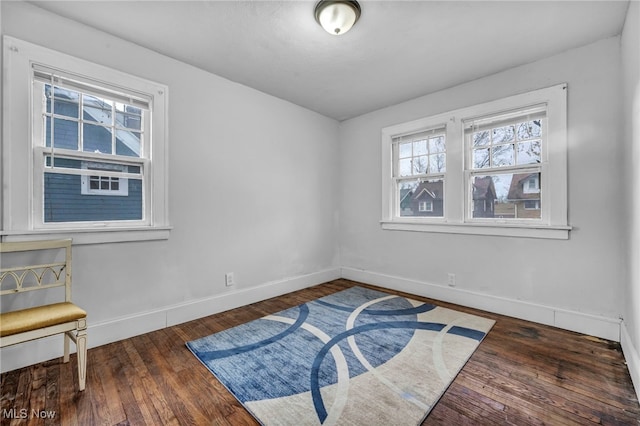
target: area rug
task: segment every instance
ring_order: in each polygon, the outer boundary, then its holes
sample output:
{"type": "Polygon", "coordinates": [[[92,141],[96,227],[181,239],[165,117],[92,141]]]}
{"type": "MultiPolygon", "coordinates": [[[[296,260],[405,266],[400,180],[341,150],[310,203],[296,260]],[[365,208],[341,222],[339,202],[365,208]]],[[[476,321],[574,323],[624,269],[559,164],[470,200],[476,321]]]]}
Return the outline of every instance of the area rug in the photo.
{"type": "Polygon", "coordinates": [[[424,419],[494,324],[492,320],[361,287],[353,287],[348,289],[254,321],[187,343],[188,348],[243,405],[262,425],[416,425],[424,419]]]}

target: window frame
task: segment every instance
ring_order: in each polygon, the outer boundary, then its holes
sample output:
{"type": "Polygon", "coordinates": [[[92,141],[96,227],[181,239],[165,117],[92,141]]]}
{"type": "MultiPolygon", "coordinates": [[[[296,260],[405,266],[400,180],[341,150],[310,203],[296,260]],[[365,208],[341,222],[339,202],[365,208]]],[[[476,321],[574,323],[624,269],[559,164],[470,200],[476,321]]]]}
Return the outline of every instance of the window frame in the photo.
{"type": "MultiPolygon", "coordinates": [[[[382,173],[382,212],[380,221],[382,229],[412,231],[559,239],[568,239],[571,228],[568,223],[567,211],[567,83],[557,85],[467,107],[383,128],[381,132],[382,173]],[[465,124],[475,119],[527,109],[544,104],[547,118],[546,138],[542,147],[542,162],[531,169],[540,169],[540,192],[546,199],[540,203],[544,211],[541,220],[522,220],[491,218],[472,218],[473,203],[470,180],[470,152],[465,134],[465,124]],[[394,165],[393,141],[398,135],[421,132],[437,125],[445,125],[446,141],[445,201],[443,218],[398,216],[395,202],[396,192],[394,185],[394,165]]],[[[483,169],[472,169],[475,174],[483,169]]]]}
{"type": "MultiPolygon", "coordinates": [[[[443,123],[435,125],[430,125],[426,128],[418,132],[408,132],[397,135],[395,135],[392,141],[392,155],[393,159],[392,170],[394,185],[392,196],[397,202],[393,213],[404,218],[423,217],[419,215],[407,216],[403,216],[401,212],[401,202],[404,197],[401,197],[401,192],[398,188],[401,183],[406,182],[417,181],[418,188],[422,183],[442,181],[442,186],[446,185],[445,181],[447,148],[446,147],[446,136],[443,130],[445,127],[443,123]],[[440,170],[432,171],[431,168],[430,157],[444,155],[445,160],[444,171],[440,170]],[[433,153],[429,147],[430,139],[444,138],[444,151],[435,151],[433,153]],[[427,164],[423,173],[416,171],[414,164],[414,158],[426,157],[427,164]],[[423,141],[426,143],[426,153],[423,155],[414,155],[414,145],[423,141]],[[411,144],[412,151],[410,156],[401,156],[400,150],[400,145],[411,144]],[[411,174],[403,174],[400,163],[410,158],[411,174]]],[[[424,213],[433,212],[433,201],[432,203],[432,209],[423,211],[418,208],[418,213],[424,213]]],[[[432,216],[430,217],[442,219],[443,216],[432,216]]]]}
{"type": "MultiPolygon", "coordinates": [[[[135,76],[8,36],[3,36],[3,57],[6,75],[3,88],[3,103],[4,117],[2,151],[3,180],[2,199],[2,227],[0,235],[3,241],[15,241],[46,238],[59,238],[61,234],[74,238],[74,244],[87,244],[126,241],[165,239],[169,237],[170,226],[168,212],[168,86],[135,76]],[[128,94],[139,94],[149,100],[149,134],[153,134],[153,142],[147,147],[140,147],[148,150],[142,158],[113,155],[114,159],[106,159],[98,154],[55,148],[55,154],[84,161],[109,162],[144,167],[145,191],[143,203],[143,221],[43,222],[42,213],[43,181],[45,165],[43,158],[52,150],[37,139],[43,135],[35,133],[44,126],[34,126],[33,120],[42,120],[42,109],[34,105],[34,82],[36,69],[55,70],[61,75],[109,92],[128,94]],[[33,112],[40,111],[40,118],[33,112]]],[[[133,175],[112,171],[105,171],[98,174],[129,178],[140,178],[133,175]]],[[[77,174],[88,176],[94,174],[87,170],[78,169],[77,174]]]]}

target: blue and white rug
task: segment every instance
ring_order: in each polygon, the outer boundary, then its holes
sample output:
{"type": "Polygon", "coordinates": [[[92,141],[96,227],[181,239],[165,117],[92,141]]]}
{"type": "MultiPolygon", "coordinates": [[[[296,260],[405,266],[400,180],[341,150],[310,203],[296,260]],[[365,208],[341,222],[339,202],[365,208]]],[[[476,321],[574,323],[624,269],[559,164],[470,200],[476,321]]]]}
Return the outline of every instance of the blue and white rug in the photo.
{"type": "Polygon", "coordinates": [[[493,325],[492,320],[361,287],[354,287],[293,308],[187,343],[188,347],[194,354],[263,425],[416,425],[424,419],[493,325]]]}

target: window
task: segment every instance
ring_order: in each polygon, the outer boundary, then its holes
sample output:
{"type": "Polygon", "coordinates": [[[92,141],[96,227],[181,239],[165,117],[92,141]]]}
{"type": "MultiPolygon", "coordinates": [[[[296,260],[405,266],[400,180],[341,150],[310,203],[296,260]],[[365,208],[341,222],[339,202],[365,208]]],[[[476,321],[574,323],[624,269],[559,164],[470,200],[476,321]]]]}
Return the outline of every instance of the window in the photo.
{"type": "MultiPolygon", "coordinates": [[[[88,195],[123,196],[127,197],[129,194],[129,186],[128,179],[112,176],[90,175],[81,175],[81,195],[88,195]]],[[[81,167],[85,170],[101,170],[105,171],[114,170],[124,173],[128,172],[128,166],[114,165],[92,162],[82,162],[81,167]]]]}
{"type": "Polygon", "coordinates": [[[566,85],[556,86],[389,127],[382,129],[383,199],[381,224],[384,229],[519,236],[547,238],[568,238],[566,187],[566,85]]]}
{"type": "Polygon", "coordinates": [[[79,81],[68,76],[60,77],[55,72],[39,65],[34,66],[32,128],[35,154],[34,179],[41,177],[43,185],[35,187],[34,222],[37,227],[55,223],[94,222],[111,222],[118,225],[137,222],[146,225],[145,217],[148,213],[144,204],[145,156],[150,144],[148,125],[150,114],[147,100],[130,95],[125,100],[121,94],[89,86],[85,79],[79,81]],[[100,89],[101,96],[94,95],[100,89]],[[42,218],[37,216],[42,210],[42,218]],[[43,206],[38,204],[42,198],[43,206]]]}
{"type": "Polygon", "coordinates": [[[422,212],[432,212],[433,210],[433,202],[431,201],[420,201],[419,206],[419,211],[422,212]]]}
{"type": "Polygon", "coordinates": [[[540,192],[539,181],[539,174],[535,174],[535,175],[528,177],[528,178],[525,183],[523,190],[524,193],[529,194],[534,193],[538,193],[540,192]]]}
{"type": "Polygon", "coordinates": [[[4,239],[20,239],[22,234],[71,234],[76,243],[168,238],[167,193],[166,86],[138,78],[9,37],[5,37],[4,59],[8,67],[5,101],[12,105],[4,118],[13,124],[4,132],[5,149],[12,154],[3,157],[3,168],[10,160],[14,166],[7,175],[10,185],[2,194],[5,207],[2,232],[4,239]]]}
{"type": "Polygon", "coordinates": [[[399,200],[397,204],[399,215],[404,217],[419,216],[442,216],[444,199],[444,174],[446,170],[446,155],[445,136],[442,128],[437,128],[422,132],[399,136],[393,139],[394,173],[394,185],[397,189],[399,200]],[[434,204],[438,205],[434,211],[434,204]]]}
{"type": "Polygon", "coordinates": [[[539,183],[542,166],[542,150],[543,142],[546,138],[546,104],[507,113],[493,114],[486,117],[472,119],[465,122],[465,137],[468,153],[467,167],[474,200],[483,200],[492,204],[496,212],[479,211],[474,208],[470,217],[474,219],[482,218],[487,219],[496,218],[504,220],[523,220],[542,219],[539,209],[537,213],[523,212],[524,204],[535,199],[539,206],[540,198],[540,190],[539,183]]]}

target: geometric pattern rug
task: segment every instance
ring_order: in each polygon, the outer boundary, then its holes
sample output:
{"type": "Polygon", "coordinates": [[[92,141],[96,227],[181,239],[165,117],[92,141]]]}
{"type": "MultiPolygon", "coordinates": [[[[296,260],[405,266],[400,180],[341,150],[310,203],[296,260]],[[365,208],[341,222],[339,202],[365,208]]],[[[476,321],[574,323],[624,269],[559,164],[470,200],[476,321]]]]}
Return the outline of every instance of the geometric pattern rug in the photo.
{"type": "Polygon", "coordinates": [[[192,352],[262,425],[417,425],[425,418],[494,324],[492,320],[361,287],[352,288],[186,343],[192,352]]]}

